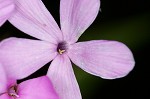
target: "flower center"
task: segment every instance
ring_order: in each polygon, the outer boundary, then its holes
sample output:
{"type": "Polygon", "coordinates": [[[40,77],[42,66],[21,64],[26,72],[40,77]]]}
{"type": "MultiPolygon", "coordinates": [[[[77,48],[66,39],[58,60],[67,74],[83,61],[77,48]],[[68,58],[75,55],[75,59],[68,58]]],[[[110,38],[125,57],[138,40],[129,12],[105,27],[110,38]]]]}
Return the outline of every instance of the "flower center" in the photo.
{"type": "Polygon", "coordinates": [[[19,96],[17,93],[17,85],[13,85],[15,86],[10,87],[8,91],[8,94],[13,97],[16,98],[20,97],[19,96]]]}
{"type": "Polygon", "coordinates": [[[64,53],[64,51],[65,53],[67,49],[66,42],[60,42],[59,44],[58,42],[57,51],[60,55],[64,53]]]}

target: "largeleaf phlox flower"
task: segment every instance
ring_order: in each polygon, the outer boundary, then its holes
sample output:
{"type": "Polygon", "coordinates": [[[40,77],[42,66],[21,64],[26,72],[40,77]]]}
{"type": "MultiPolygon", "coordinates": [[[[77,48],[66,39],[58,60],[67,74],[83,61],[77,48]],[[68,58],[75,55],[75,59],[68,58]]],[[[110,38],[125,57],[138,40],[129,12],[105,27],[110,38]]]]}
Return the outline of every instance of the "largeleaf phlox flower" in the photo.
{"type": "Polygon", "coordinates": [[[5,70],[3,65],[0,64],[0,74],[1,72],[0,77],[0,99],[59,99],[58,96],[55,91],[53,87],[51,82],[47,76],[43,76],[36,78],[25,81],[19,84],[17,84],[17,79],[13,78],[9,75],[8,74],[5,70]]]}
{"type": "Polygon", "coordinates": [[[0,28],[4,22],[10,17],[13,12],[15,8],[14,0],[0,0],[0,28]]]}
{"type": "Polygon", "coordinates": [[[7,70],[15,71],[16,68],[18,68],[16,72],[10,73],[14,77],[23,78],[31,74],[39,69],[47,63],[53,60],[50,66],[47,74],[52,81],[56,91],[59,95],[61,99],[81,99],[81,95],[78,84],[75,77],[71,63],[71,61],[85,71],[91,74],[107,79],[113,79],[123,77],[127,75],[134,67],[134,59],[132,53],[127,46],[119,42],[115,41],[101,40],[97,40],[82,42],[76,42],[81,35],[92,23],[95,19],[99,11],[100,5],[100,0],[60,0],[60,22],[61,30],[52,16],[48,11],[44,5],[41,0],[16,0],[15,3],[17,5],[15,13],[13,15],[9,20],[13,25],[25,33],[40,40],[34,40],[19,38],[10,38],[5,40],[1,42],[0,49],[0,58],[7,68],[7,70]]]}

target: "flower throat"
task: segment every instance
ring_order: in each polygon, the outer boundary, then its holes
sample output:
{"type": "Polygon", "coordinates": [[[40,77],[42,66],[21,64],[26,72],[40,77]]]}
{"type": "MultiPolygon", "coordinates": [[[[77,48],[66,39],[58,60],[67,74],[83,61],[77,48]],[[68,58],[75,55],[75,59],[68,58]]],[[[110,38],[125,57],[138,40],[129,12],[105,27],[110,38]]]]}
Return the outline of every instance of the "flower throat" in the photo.
{"type": "Polygon", "coordinates": [[[13,97],[16,98],[20,97],[19,96],[17,93],[17,85],[15,85],[11,87],[8,89],[8,94],[13,97]]]}
{"type": "Polygon", "coordinates": [[[57,51],[60,55],[61,55],[67,51],[67,49],[66,42],[60,42],[59,44],[58,42],[57,51]]]}

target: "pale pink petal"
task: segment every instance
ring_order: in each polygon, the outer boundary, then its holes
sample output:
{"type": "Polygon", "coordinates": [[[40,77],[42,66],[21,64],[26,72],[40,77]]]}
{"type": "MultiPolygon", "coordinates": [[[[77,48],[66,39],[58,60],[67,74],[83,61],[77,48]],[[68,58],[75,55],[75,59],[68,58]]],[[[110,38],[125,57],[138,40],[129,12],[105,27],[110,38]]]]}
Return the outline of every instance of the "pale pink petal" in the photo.
{"type": "Polygon", "coordinates": [[[2,94],[1,96],[0,94],[0,99],[11,99],[8,94],[2,94]]]}
{"type": "Polygon", "coordinates": [[[18,90],[18,94],[20,98],[21,99],[59,99],[58,96],[55,91],[53,87],[51,82],[47,76],[44,76],[36,78],[29,80],[25,81],[20,84],[19,83],[18,90]]]}
{"type": "Polygon", "coordinates": [[[68,57],[68,55],[67,57],[64,53],[64,55],[57,56],[52,62],[52,64],[51,64],[47,74],[52,81],[53,84],[55,89],[58,94],[60,98],[61,99],[81,99],[81,96],[79,87],[74,74],[71,63],[68,57]]]}
{"type": "MultiPolygon", "coordinates": [[[[0,64],[0,94],[6,91],[7,85],[7,78],[6,71],[5,71],[3,66],[0,64]]],[[[0,97],[0,99],[1,99],[1,98],[0,97]]]]}
{"type": "Polygon", "coordinates": [[[15,7],[13,0],[0,0],[0,26],[10,17],[15,7]]]}
{"type": "Polygon", "coordinates": [[[0,99],[10,99],[9,95],[7,94],[8,90],[8,89],[11,85],[16,84],[16,79],[9,78],[9,76],[5,69],[5,66],[0,63],[0,99]]]}
{"type": "Polygon", "coordinates": [[[45,6],[41,0],[15,0],[16,8],[16,13],[14,13],[12,17],[9,20],[13,25],[19,29],[27,34],[28,34],[39,39],[44,40],[55,43],[60,40],[62,39],[62,34],[57,24],[51,15],[48,11],[45,6]]]}
{"type": "Polygon", "coordinates": [[[54,44],[53,44],[38,40],[34,40],[14,38],[10,38],[1,42],[0,47],[0,58],[1,62],[5,65],[6,69],[10,76],[20,79],[21,78],[23,78],[31,74],[43,66],[47,63],[49,62],[56,56],[57,52],[55,51],[56,49],[54,44]]]}
{"type": "MultiPolygon", "coordinates": [[[[14,78],[9,78],[8,72],[6,72],[5,67],[5,66],[0,63],[0,96],[6,92],[7,92],[8,88],[8,86],[13,85],[11,84],[16,84],[16,79],[14,78]]],[[[4,99],[2,98],[0,98],[0,99],[4,99]]]]}
{"type": "Polygon", "coordinates": [[[134,60],[132,53],[127,46],[119,42],[115,41],[97,40],[98,41],[93,41],[83,42],[77,43],[70,47],[70,49],[68,52],[68,54],[72,61],[78,66],[84,70],[94,75],[99,76],[103,78],[110,79],[118,78],[126,76],[133,68],[135,63],[134,60]]]}
{"type": "Polygon", "coordinates": [[[64,34],[65,40],[70,42],[72,43],[76,42],[82,33],[92,24],[96,17],[99,11],[100,4],[100,0],[60,0],[60,16],[61,28],[64,34]]]}

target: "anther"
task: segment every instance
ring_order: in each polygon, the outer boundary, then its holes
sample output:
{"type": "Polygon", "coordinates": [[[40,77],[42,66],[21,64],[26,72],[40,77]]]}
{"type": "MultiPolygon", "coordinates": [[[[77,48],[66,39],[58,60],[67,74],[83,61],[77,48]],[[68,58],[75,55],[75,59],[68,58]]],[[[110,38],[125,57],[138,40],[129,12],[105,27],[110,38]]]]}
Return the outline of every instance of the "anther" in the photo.
{"type": "Polygon", "coordinates": [[[13,86],[9,89],[8,94],[13,97],[17,97],[18,99],[19,95],[17,95],[17,86],[13,86]]]}
{"type": "Polygon", "coordinates": [[[60,54],[62,54],[66,51],[64,50],[63,50],[59,49],[58,52],[60,54]]]}
{"type": "Polygon", "coordinates": [[[65,52],[67,51],[67,47],[66,42],[60,42],[59,44],[58,42],[57,48],[57,52],[61,55],[65,52]]]}

